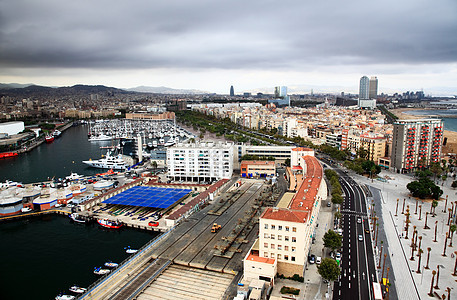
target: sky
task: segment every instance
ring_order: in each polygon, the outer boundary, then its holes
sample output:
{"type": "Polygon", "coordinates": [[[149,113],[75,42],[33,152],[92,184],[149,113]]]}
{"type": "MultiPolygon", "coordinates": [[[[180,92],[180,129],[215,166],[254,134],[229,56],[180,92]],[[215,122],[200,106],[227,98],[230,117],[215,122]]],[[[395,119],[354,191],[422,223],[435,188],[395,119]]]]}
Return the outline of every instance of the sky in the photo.
{"type": "Polygon", "coordinates": [[[381,1],[339,0],[310,1],[304,0],[261,1],[219,0],[166,0],[85,0],[73,1],[51,0],[0,0],[0,83],[31,83],[49,86],[70,86],[76,84],[99,84],[121,88],[130,88],[138,86],[164,86],[181,89],[194,89],[228,95],[231,84],[236,92],[274,90],[274,86],[287,85],[290,91],[338,92],[357,93],[360,76],[378,76],[378,91],[387,93],[422,90],[428,95],[457,95],[457,0],[385,0],[381,1]]]}

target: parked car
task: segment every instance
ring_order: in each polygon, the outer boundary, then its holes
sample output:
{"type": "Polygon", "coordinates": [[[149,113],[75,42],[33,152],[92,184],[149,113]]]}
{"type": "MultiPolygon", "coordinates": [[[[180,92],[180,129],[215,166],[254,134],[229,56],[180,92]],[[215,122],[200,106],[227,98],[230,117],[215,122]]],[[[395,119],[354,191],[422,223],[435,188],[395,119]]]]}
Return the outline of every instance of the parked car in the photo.
{"type": "Polygon", "coordinates": [[[314,254],[310,255],[308,259],[309,259],[309,263],[312,264],[314,264],[316,262],[316,258],[314,254]]]}
{"type": "Polygon", "coordinates": [[[317,256],[316,259],[316,264],[320,265],[318,264],[320,264],[322,260],[320,256],[317,256]]]}
{"type": "Polygon", "coordinates": [[[327,207],[331,207],[331,202],[329,200],[327,203],[327,207]]]}

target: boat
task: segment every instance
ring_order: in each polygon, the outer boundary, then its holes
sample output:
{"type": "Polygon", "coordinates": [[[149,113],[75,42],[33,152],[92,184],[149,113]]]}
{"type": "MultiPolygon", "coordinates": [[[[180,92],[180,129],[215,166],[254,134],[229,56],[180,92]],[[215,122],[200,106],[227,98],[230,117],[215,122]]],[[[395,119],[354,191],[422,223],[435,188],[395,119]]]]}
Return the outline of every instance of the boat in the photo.
{"type": "Polygon", "coordinates": [[[118,263],[110,262],[105,262],[104,266],[112,268],[118,267],[118,263]]]}
{"type": "Polygon", "coordinates": [[[156,227],[159,225],[159,222],[154,221],[150,221],[148,224],[149,226],[156,227]]]}
{"type": "Polygon", "coordinates": [[[112,186],[113,188],[114,182],[112,181],[105,180],[101,180],[93,184],[93,189],[99,191],[110,189],[112,186]]]}
{"type": "Polygon", "coordinates": [[[96,168],[123,170],[127,168],[127,165],[123,159],[121,154],[116,155],[112,155],[111,151],[108,151],[105,157],[100,158],[102,159],[94,160],[82,161],[83,163],[96,168]]]}
{"type": "Polygon", "coordinates": [[[164,146],[166,147],[171,146],[175,144],[175,141],[172,139],[171,139],[165,143],[164,146]]]}
{"type": "Polygon", "coordinates": [[[100,267],[96,267],[95,269],[94,267],[94,271],[93,273],[97,275],[104,275],[110,273],[110,270],[108,269],[103,269],[100,267]]]}
{"type": "Polygon", "coordinates": [[[114,175],[118,173],[119,172],[114,172],[114,170],[112,169],[108,170],[107,172],[96,174],[96,176],[101,176],[110,175],[114,175]]]}
{"type": "Polygon", "coordinates": [[[54,136],[50,134],[48,135],[46,135],[45,140],[46,143],[52,143],[54,140],[54,136]]]}
{"type": "Polygon", "coordinates": [[[56,129],[52,134],[55,138],[56,138],[60,137],[62,132],[56,129]]]}
{"type": "Polygon", "coordinates": [[[102,226],[106,228],[117,229],[122,227],[123,226],[122,223],[121,223],[117,221],[113,221],[106,219],[100,219],[96,221],[102,226]]]}
{"type": "Polygon", "coordinates": [[[73,172],[68,176],[66,176],[66,179],[71,180],[78,180],[82,178],[84,176],[82,175],[78,175],[80,174],[74,173],[73,172]]]}
{"type": "Polygon", "coordinates": [[[126,251],[126,253],[131,254],[133,254],[139,251],[135,249],[131,249],[129,245],[128,247],[124,248],[126,251]]]}
{"type": "Polygon", "coordinates": [[[60,294],[54,298],[57,300],[72,300],[76,298],[76,297],[72,295],[60,294]]]}
{"type": "Polygon", "coordinates": [[[6,158],[13,157],[18,155],[18,153],[14,152],[3,152],[5,153],[0,153],[0,159],[2,158],[6,158]]]}
{"type": "Polygon", "coordinates": [[[92,134],[88,140],[92,142],[93,141],[108,141],[113,139],[113,137],[103,134],[99,134],[101,135],[92,136],[92,134]]]}
{"type": "Polygon", "coordinates": [[[88,290],[85,288],[83,288],[76,285],[73,285],[73,286],[69,288],[69,291],[80,294],[84,293],[88,290]]]}
{"type": "Polygon", "coordinates": [[[74,221],[80,223],[85,223],[86,221],[82,216],[77,213],[72,213],[68,216],[74,221]]]}

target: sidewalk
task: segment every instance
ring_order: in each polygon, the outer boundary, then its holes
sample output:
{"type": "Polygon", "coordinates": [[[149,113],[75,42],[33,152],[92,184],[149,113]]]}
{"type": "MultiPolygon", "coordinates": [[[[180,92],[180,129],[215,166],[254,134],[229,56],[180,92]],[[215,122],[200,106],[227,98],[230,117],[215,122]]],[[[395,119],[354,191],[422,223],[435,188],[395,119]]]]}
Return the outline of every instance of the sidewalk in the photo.
{"type": "Polygon", "coordinates": [[[443,256],[445,235],[448,230],[447,221],[448,213],[443,213],[447,194],[449,199],[447,208],[451,207],[450,200],[456,201],[456,191],[449,187],[451,180],[449,180],[441,187],[443,194],[436,209],[436,217],[428,216],[427,224],[431,229],[424,229],[426,212],[430,212],[431,201],[417,200],[418,209],[416,214],[416,199],[410,196],[406,185],[415,179],[410,175],[395,174],[384,170],[379,177],[389,176],[394,178],[385,183],[377,180],[372,181],[362,176],[352,175],[358,182],[381,190],[382,198],[380,202],[375,202],[381,204],[382,215],[377,217],[382,218],[383,224],[388,246],[388,251],[392,266],[399,299],[427,299],[431,284],[433,270],[437,271],[439,264],[440,270],[438,289],[434,290],[440,295],[447,294],[446,287],[451,287],[451,297],[457,294],[456,281],[457,277],[452,276],[455,260],[453,253],[457,250],[457,243],[454,236],[453,247],[449,247],[449,239],[446,252],[447,256],[443,256]],[[422,236],[421,247],[423,251],[419,268],[420,273],[417,273],[419,258],[416,250],[413,257],[410,245],[414,226],[416,226],[418,236],[422,236]],[[406,235],[405,229],[406,211],[408,204],[410,212],[410,222],[408,240],[405,239],[406,235]],[[431,250],[429,263],[430,269],[425,269],[429,246],[431,250]],[[437,232],[437,242],[434,242],[435,234],[435,225],[437,232]],[[397,198],[398,200],[398,214],[396,215],[397,198]],[[418,205],[422,205],[422,211],[419,217],[420,209],[418,205]],[[403,210],[403,200],[405,205],[403,210]]]}

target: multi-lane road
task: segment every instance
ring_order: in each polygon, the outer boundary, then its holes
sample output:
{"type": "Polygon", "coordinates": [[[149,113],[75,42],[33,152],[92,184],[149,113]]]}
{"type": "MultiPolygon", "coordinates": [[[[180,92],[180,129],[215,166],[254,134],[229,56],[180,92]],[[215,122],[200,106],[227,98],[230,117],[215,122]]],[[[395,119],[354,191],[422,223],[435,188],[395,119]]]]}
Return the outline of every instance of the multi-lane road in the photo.
{"type": "Polygon", "coordinates": [[[342,218],[340,226],[343,228],[343,241],[341,267],[341,275],[338,281],[334,282],[334,290],[333,299],[358,299],[363,300],[370,299],[374,299],[372,289],[372,282],[377,280],[376,273],[370,229],[365,196],[360,186],[345,173],[343,171],[336,169],[340,176],[340,182],[344,195],[344,202],[341,208],[342,218]]]}

